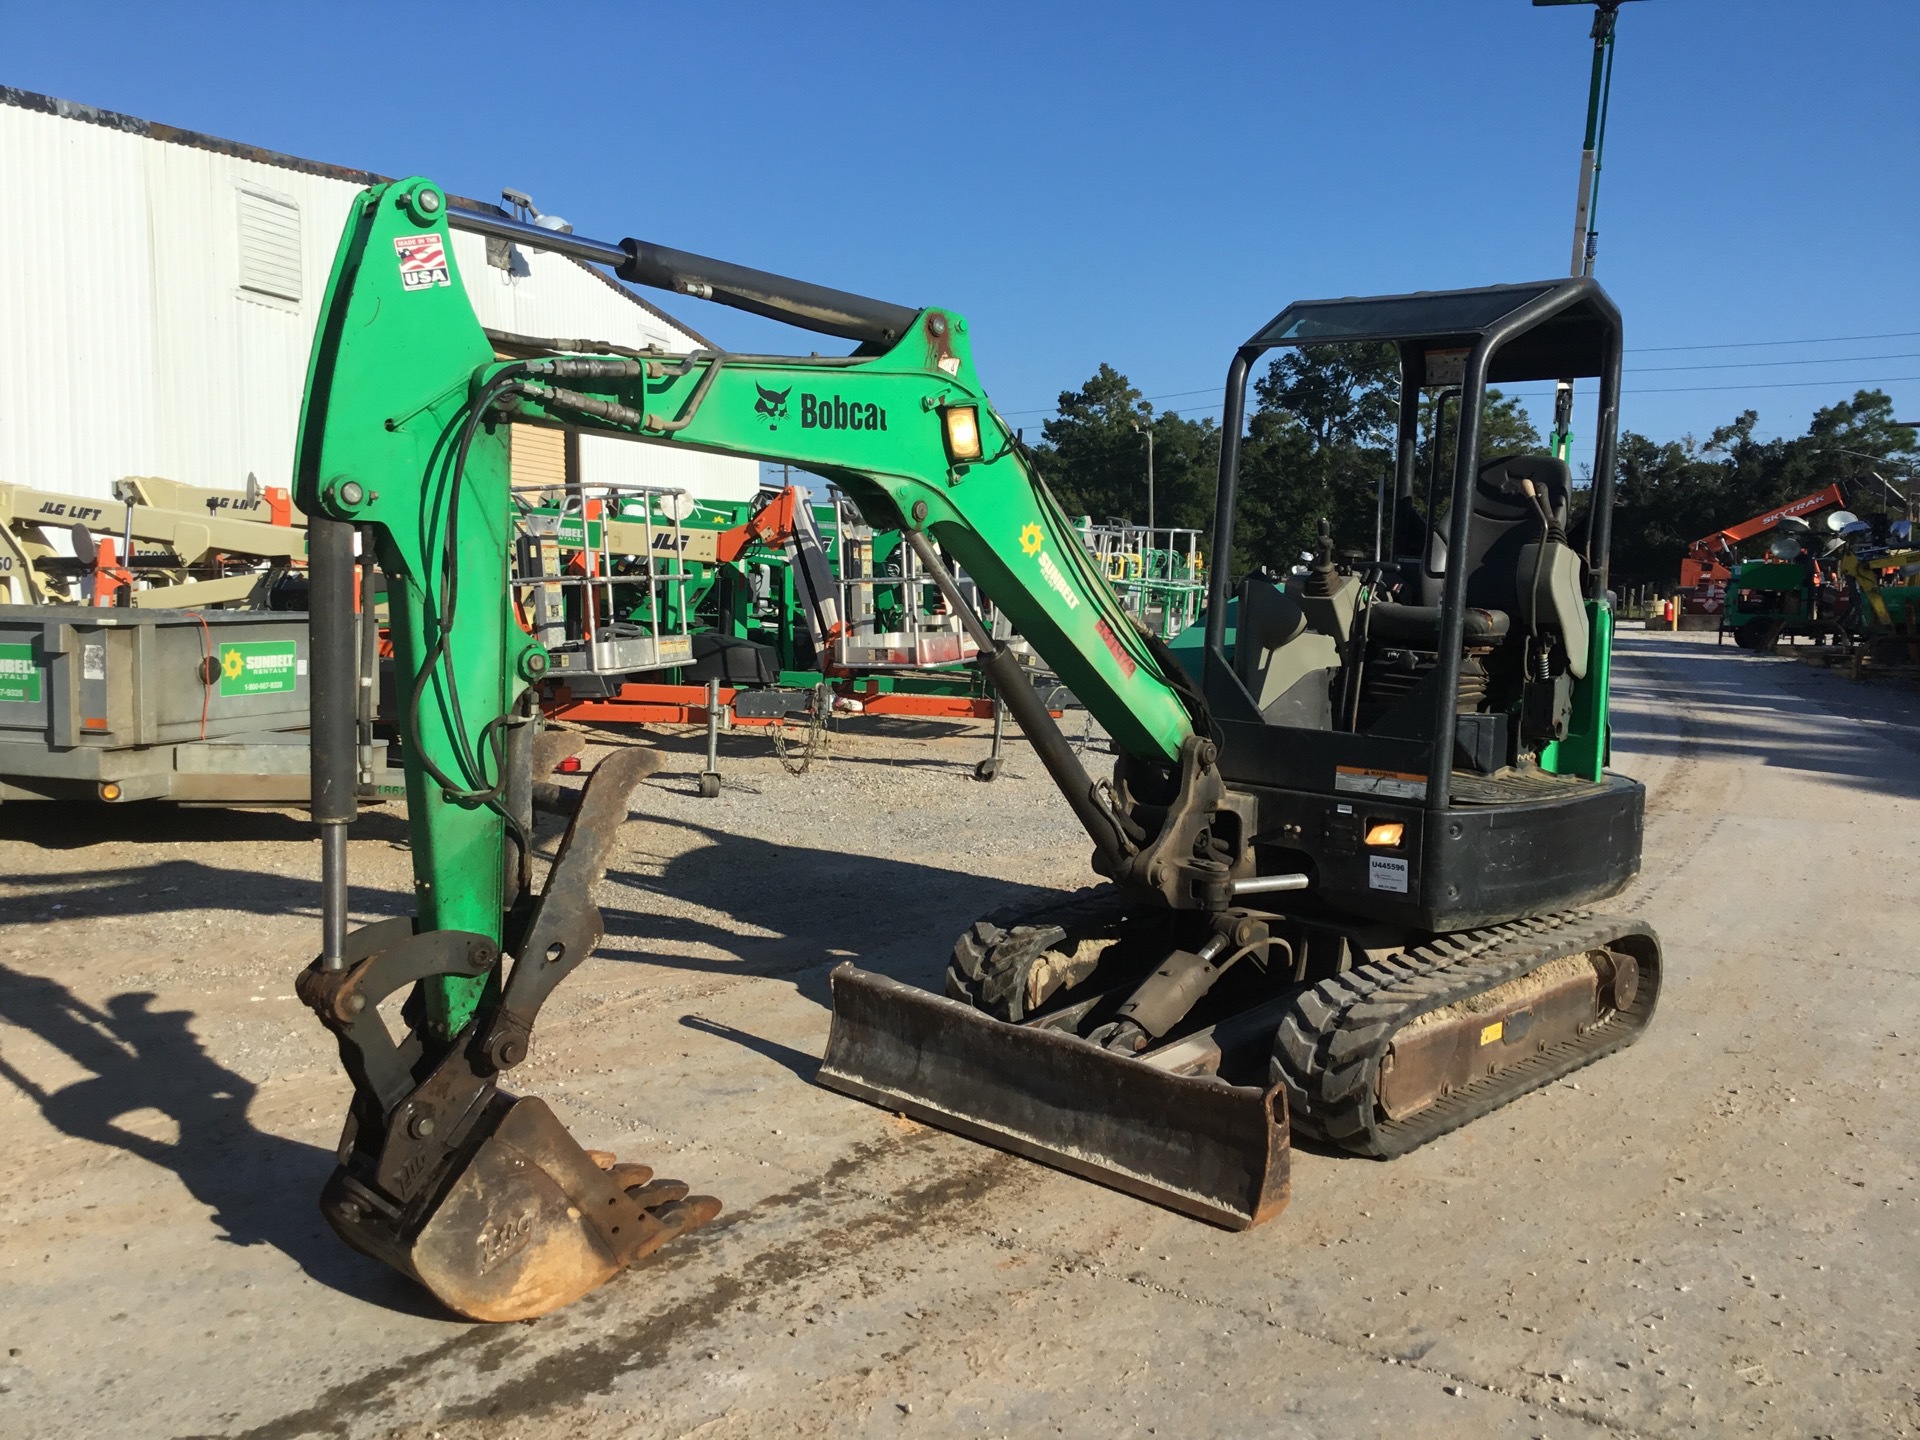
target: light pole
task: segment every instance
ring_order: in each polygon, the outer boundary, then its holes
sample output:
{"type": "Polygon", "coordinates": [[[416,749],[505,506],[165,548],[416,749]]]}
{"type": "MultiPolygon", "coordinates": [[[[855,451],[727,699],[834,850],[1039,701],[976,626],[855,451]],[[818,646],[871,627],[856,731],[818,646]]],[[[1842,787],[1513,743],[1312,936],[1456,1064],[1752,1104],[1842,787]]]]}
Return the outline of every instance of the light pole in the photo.
{"type": "MultiPolygon", "coordinates": [[[[1914,519],[1913,510],[1913,499],[1916,468],[1912,462],[1897,462],[1904,465],[1909,484],[1909,492],[1903,495],[1895,486],[1876,470],[1869,470],[1869,474],[1907,512],[1904,517],[1910,522],[1914,519]]],[[[1892,467],[1892,462],[1887,457],[1836,446],[1825,446],[1812,450],[1809,454],[1836,453],[1857,457],[1892,467]]]]}
{"type": "MultiPolygon", "coordinates": [[[[1594,44],[1586,125],[1582,151],[1570,274],[1576,277],[1592,275],[1597,253],[1597,199],[1611,80],[1614,30],[1619,6],[1628,0],[1531,0],[1536,7],[1593,3],[1595,14],[1590,36],[1594,44]]],[[[1565,462],[1570,456],[1574,387],[1572,379],[1562,379],[1556,383],[1555,419],[1551,447],[1555,456],[1565,462]]]]}
{"type": "MultiPolygon", "coordinates": [[[[1133,430],[1144,435],[1146,440],[1147,518],[1147,528],[1152,532],[1155,527],[1154,476],[1153,451],[1154,439],[1151,421],[1143,425],[1139,420],[1130,422],[1133,430]]],[[[1148,544],[1151,546],[1151,532],[1148,544]]]]}

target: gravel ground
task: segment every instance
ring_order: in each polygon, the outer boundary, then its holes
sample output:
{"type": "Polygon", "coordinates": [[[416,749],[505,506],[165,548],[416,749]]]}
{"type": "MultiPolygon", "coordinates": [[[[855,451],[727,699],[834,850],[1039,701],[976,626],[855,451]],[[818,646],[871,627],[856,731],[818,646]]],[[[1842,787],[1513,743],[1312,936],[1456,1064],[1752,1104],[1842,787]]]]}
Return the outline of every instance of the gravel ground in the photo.
{"type": "MultiPolygon", "coordinates": [[[[1645,872],[1621,902],[1661,928],[1670,972],[1661,1014],[1641,1044],[1390,1165],[1295,1152],[1293,1206],[1263,1229],[1233,1236],[812,1087],[827,1026],[825,975],[841,957],[919,984],[935,983],[952,934],[1003,900],[1085,883],[1087,842],[1023,744],[993,786],[972,781],[982,727],[858,723],[804,776],[786,774],[761,735],[728,740],[719,799],[696,799],[697,741],[675,735],[620,839],[603,895],[609,938],[550,1004],[522,1085],[549,1098],[582,1141],[651,1163],[725,1199],[722,1218],[566,1312],[522,1326],[460,1324],[327,1234],[314,1209],[347,1093],[328,1039],[291,995],[316,938],[317,848],[297,814],[5,807],[0,823],[0,1140],[15,1158],[0,1181],[0,1431],[24,1436],[461,1437],[1068,1434],[1373,1435],[1906,1435],[1920,1431],[1918,1104],[1907,1081],[1920,1041],[1912,946],[1920,843],[1920,710],[1912,696],[1679,635],[1623,636],[1616,761],[1652,792],[1645,872]]],[[[402,913],[411,891],[401,820],[375,813],[356,826],[352,863],[360,919],[402,913]]]]}

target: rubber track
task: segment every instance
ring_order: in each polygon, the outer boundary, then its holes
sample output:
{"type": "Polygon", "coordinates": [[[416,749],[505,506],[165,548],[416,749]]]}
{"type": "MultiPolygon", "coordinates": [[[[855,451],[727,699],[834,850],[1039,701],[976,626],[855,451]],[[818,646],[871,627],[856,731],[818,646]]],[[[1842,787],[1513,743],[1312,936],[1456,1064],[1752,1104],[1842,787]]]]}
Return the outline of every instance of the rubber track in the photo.
{"type": "Polygon", "coordinates": [[[1060,939],[1117,925],[1136,904],[1112,884],[1083,888],[1036,908],[1004,907],[975,922],[955,943],[946,976],[946,994],[997,1018],[1017,1022],[1025,1018],[1023,989],[1026,971],[1022,964],[1060,939]]]}
{"type": "Polygon", "coordinates": [[[1286,1085],[1293,1127],[1357,1154],[1384,1159],[1405,1153],[1632,1042],[1645,1028],[1657,1003],[1661,977],[1658,938],[1641,920],[1571,910],[1441,937],[1393,956],[1356,967],[1302,991],[1282,1023],[1275,1040],[1274,1079],[1286,1085]],[[1452,1091],[1425,1109],[1395,1122],[1375,1104],[1380,1066],[1395,1033],[1415,1018],[1515,979],[1559,957],[1601,948],[1619,948],[1633,955],[1640,965],[1639,987],[1632,1006],[1613,1014],[1577,1039],[1559,1043],[1500,1072],[1452,1091]]]}

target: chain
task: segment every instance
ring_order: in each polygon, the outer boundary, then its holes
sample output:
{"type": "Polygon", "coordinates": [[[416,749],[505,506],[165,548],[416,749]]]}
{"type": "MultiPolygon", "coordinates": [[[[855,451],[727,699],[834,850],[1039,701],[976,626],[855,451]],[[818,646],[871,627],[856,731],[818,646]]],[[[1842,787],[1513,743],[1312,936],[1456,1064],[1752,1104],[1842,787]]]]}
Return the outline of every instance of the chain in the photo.
{"type": "Polygon", "coordinates": [[[796,776],[806,774],[816,756],[824,760],[830,752],[830,735],[827,729],[827,720],[831,712],[832,702],[830,693],[824,685],[815,688],[805,728],[805,737],[796,754],[789,746],[786,721],[783,717],[774,724],[773,744],[776,757],[787,772],[796,776]]]}

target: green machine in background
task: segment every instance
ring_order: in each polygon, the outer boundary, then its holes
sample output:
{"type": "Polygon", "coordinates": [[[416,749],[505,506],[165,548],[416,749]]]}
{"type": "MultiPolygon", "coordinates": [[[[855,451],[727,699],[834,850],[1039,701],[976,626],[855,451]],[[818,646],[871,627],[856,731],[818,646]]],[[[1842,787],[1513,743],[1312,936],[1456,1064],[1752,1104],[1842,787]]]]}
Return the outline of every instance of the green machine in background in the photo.
{"type": "Polygon", "coordinates": [[[1730,565],[1719,629],[1721,636],[1730,635],[1741,648],[1770,652],[1783,637],[1806,637],[1818,645],[1848,636],[1850,599],[1837,582],[1840,572],[1831,558],[1845,548],[1848,528],[1864,531],[1867,527],[1847,510],[1833,510],[1821,517],[1817,527],[1831,536],[1817,555],[1812,541],[1817,529],[1801,516],[1788,516],[1779,521],[1781,533],[1769,542],[1765,556],[1735,561],[1730,565]]]}
{"type": "Polygon", "coordinates": [[[1732,635],[1737,645],[1745,649],[1769,650],[1782,638],[1801,634],[1818,642],[1842,631],[1838,615],[1823,614],[1823,588],[1818,584],[1816,568],[1810,557],[1804,560],[1757,559],[1736,561],[1731,567],[1719,630],[1732,635]]]}
{"type": "Polygon", "coordinates": [[[819,502],[796,484],[763,491],[752,500],[718,501],[656,488],[573,482],[564,487],[529,487],[515,496],[519,531],[514,584],[523,622],[549,652],[549,680],[567,686],[568,701],[617,695],[627,683],[782,691],[789,705],[805,708],[823,682],[857,682],[863,693],[983,698],[987,689],[971,662],[977,652],[933,584],[922,574],[899,530],[873,530],[837,490],[819,502]]]}

